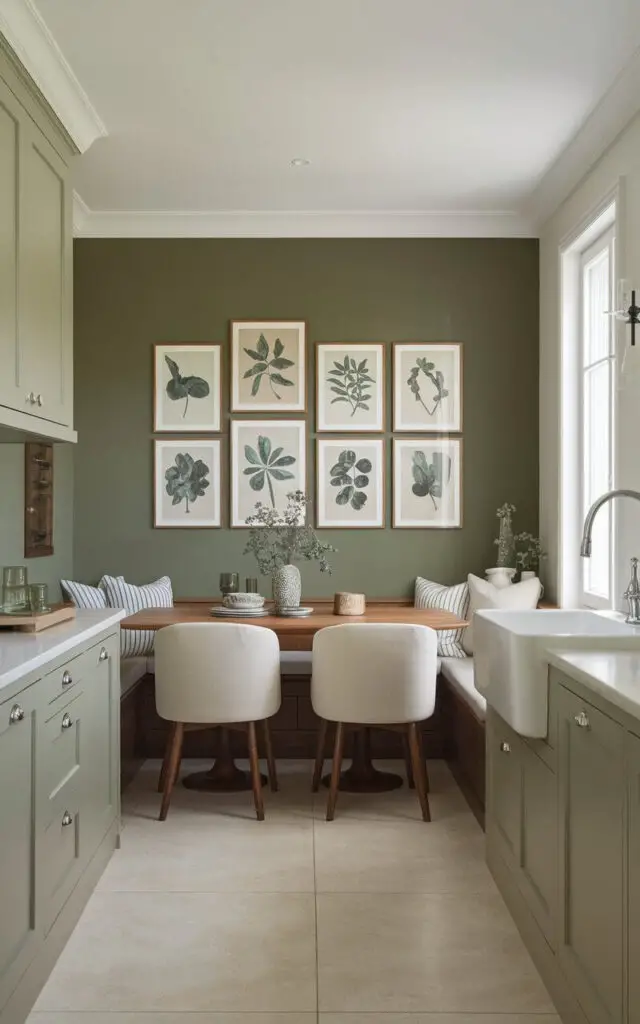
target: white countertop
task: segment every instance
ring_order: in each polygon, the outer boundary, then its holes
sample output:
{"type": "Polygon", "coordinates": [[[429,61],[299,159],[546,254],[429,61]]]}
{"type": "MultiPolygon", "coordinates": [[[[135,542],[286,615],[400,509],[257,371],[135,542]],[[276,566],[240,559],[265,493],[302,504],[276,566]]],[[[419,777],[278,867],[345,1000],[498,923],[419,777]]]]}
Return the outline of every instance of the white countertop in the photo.
{"type": "Polygon", "coordinates": [[[547,651],[547,658],[550,664],[563,671],[626,713],[640,719],[640,652],[617,650],[618,651],[557,649],[547,651]]]}
{"type": "Polygon", "coordinates": [[[111,627],[115,627],[128,613],[121,609],[92,610],[78,609],[75,619],[36,633],[30,633],[4,630],[0,632],[0,699],[2,699],[2,689],[24,676],[32,672],[85,641],[111,627]]]}

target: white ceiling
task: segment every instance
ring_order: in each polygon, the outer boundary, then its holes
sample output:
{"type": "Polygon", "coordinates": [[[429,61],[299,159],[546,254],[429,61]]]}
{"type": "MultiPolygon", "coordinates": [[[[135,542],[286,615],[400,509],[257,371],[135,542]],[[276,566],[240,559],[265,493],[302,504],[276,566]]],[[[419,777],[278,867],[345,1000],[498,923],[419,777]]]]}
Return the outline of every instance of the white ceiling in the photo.
{"type": "Polygon", "coordinates": [[[79,160],[76,188],[91,211],[433,211],[474,212],[518,211],[634,53],[640,34],[639,0],[36,0],[38,10],[106,127],[107,136],[96,141],[79,160]],[[295,156],[310,159],[308,168],[290,167],[295,156]]]}

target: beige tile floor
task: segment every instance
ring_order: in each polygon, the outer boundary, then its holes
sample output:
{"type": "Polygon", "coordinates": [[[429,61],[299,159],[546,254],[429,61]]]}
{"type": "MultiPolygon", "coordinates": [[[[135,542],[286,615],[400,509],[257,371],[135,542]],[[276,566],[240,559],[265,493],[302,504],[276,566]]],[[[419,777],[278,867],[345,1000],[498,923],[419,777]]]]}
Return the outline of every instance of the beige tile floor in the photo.
{"type": "Polygon", "coordinates": [[[158,823],[157,763],[149,761],[124,797],[122,849],[115,854],[33,1012],[31,1024],[243,1024],[560,1024],[557,1015],[485,866],[483,836],[444,763],[430,763],[432,824],[421,823],[415,795],[406,789],[375,797],[341,794],[335,822],[324,822],[324,793],[315,799],[309,791],[310,764],[282,762],[280,794],[266,794],[266,822],[255,822],[249,794],[204,795],[177,788],[167,822],[158,823]]]}

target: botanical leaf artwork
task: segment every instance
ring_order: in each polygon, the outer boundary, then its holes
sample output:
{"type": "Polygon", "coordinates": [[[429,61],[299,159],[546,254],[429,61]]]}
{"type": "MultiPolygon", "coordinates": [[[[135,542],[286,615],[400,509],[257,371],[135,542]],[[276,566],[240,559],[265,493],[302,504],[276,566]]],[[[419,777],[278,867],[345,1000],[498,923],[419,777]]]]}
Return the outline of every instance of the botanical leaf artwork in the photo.
{"type": "Polygon", "coordinates": [[[168,468],[165,473],[166,487],[167,494],[172,497],[172,505],[178,505],[184,500],[186,504],[186,515],[190,512],[189,504],[194,502],[205,493],[206,488],[210,487],[210,481],[206,479],[210,472],[210,468],[200,459],[195,460],[189,453],[178,453],[175,458],[176,465],[168,468]]]}
{"type": "Polygon", "coordinates": [[[249,477],[249,485],[255,491],[262,491],[266,482],[268,486],[272,508],[276,507],[275,495],[272,481],[282,481],[295,479],[294,473],[284,467],[292,465],[297,461],[294,456],[283,454],[283,447],[273,448],[269,437],[261,435],[258,437],[257,450],[248,444],[244,445],[245,459],[250,465],[243,470],[244,475],[249,477]]]}
{"type": "Polygon", "coordinates": [[[338,461],[330,470],[330,482],[333,487],[340,488],[335,497],[336,504],[340,506],[350,505],[355,511],[360,511],[367,502],[368,497],[365,491],[369,484],[372,467],[371,460],[364,458],[358,460],[355,450],[343,450],[338,457],[338,461]]]}
{"type": "Polygon", "coordinates": [[[429,361],[423,357],[418,357],[415,365],[411,370],[407,383],[416,400],[424,407],[429,416],[433,417],[442,401],[449,395],[449,391],[444,387],[444,374],[435,368],[435,363],[429,361]],[[425,375],[433,385],[435,389],[432,399],[433,407],[431,408],[426,404],[422,396],[420,384],[420,374],[425,375]]]}
{"type": "Polygon", "coordinates": [[[210,392],[210,385],[204,378],[197,376],[182,376],[177,363],[165,354],[165,360],[171,374],[171,378],[166,386],[166,391],[169,398],[174,401],[185,399],[185,404],[182,418],[186,417],[189,402],[189,398],[206,398],[210,392]]]}
{"type": "Polygon", "coordinates": [[[429,462],[423,451],[418,450],[413,453],[412,460],[412,473],[414,481],[412,492],[419,497],[430,496],[436,511],[438,507],[436,499],[442,498],[444,482],[449,482],[451,474],[451,458],[439,452],[431,453],[432,462],[429,462]]]}
{"type": "Polygon", "coordinates": [[[368,411],[370,406],[366,403],[371,401],[370,385],[375,383],[375,379],[371,376],[367,366],[368,361],[366,358],[358,362],[346,354],[343,362],[334,361],[334,368],[330,370],[325,383],[330,384],[330,389],[337,397],[331,400],[331,404],[346,403],[351,406],[351,418],[360,409],[368,411]]]}
{"type": "Polygon", "coordinates": [[[261,333],[255,349],[244,348],[244,352],[254,361],[254,365],[243,374],[244,379],[254,377],[250,396],[255,397],[259,392],[262,380],[266,376],[273,395],[279,400],[283,397],[277,389],[285,387],[294,387],[294,382],[281,374],[279,370],[286,370],[294,365],[294,361],[283,356],[284,346],[279,337],[274,341],[273,353],[270,359],[270,347],[263,333],[261,333]]]}

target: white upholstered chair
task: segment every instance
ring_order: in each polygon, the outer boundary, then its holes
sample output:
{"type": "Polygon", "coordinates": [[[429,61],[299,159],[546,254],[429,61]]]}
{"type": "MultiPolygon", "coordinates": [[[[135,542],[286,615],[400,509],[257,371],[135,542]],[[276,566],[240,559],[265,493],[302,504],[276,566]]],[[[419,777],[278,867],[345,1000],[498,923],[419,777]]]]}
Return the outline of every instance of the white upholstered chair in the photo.
{"type": "Polygon", "coordinates": [[[327,722],[336,722],[333,764],[327,808],[327,820],[333,820],[339,785],[346,725],[377,726],[401,726],[408,738],[411,756],[412,772],[424,820],[430,821],[427,778],[418,725],[433,714],[435,706],[437,663],[437,633],[426,626],[402,624],[363,624],[334,625],[318,632],[314,637],[311,697],[315,712],[322,720],[312,788],[317,791],[322,770],[327,722]]]}
{"type": "Polygon", "coordinates": [[[160,821],[166,818],[180,763],[185,728],[206,728],[215,725],[247,723],[252,784],[257,817],[263,821],[264,815],[255,723],[264,722],[270,782],[273,789],[277,787],[267,720],[279,710],[281,699],[279,641],[274,631],[258,626],[235,623],[184,623],[166,627],[158,631],[155,641],[155,669],[156,703],[158,714],[173,724],[162,770],[163,790],[160,821]]]}

